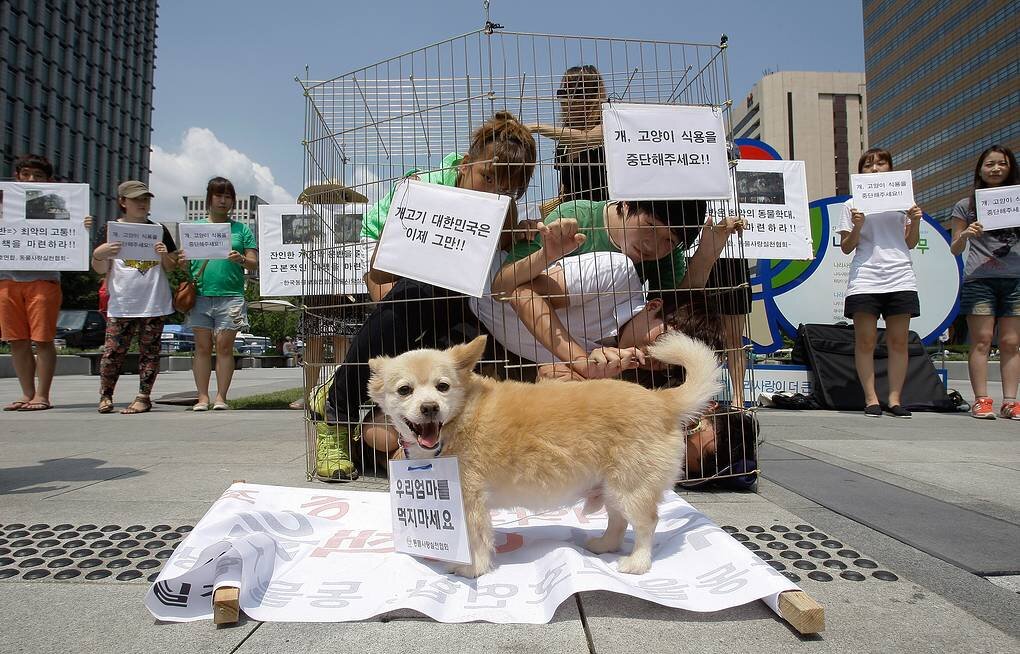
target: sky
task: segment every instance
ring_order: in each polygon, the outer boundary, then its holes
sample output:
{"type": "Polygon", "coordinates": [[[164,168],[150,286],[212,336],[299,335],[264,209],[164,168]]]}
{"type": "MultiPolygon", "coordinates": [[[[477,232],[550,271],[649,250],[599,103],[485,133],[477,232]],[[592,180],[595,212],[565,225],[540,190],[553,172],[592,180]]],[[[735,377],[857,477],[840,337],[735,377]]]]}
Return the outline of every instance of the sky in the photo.
{"type": "MultiPolygon", "coordinates": [[[[271,203],[291,203],[302,189],[305,104],[296,75],[325,80],[429,44],[481,28],[486,18],[482,0],[434,0],[428,3],[334,0],[292,0],[286,3],[264,0],[163,0],[159,6],[157,38],[150,187],[156,196],[152,214],[156,220],[182,216],[184,209],[182,194],[204,194],[205,182],[215,174],[230,178],[241,195],[255,193],[271,203]]],[[[861,0],[725,0],[717,3],[676,0],[609,2],[601,0],[491,0],[489,17],[510,31],[714,43],[727,34],[731,97],[742,100],[765,72],[801,70],[856,73],[864,70],[861,0]]]]}

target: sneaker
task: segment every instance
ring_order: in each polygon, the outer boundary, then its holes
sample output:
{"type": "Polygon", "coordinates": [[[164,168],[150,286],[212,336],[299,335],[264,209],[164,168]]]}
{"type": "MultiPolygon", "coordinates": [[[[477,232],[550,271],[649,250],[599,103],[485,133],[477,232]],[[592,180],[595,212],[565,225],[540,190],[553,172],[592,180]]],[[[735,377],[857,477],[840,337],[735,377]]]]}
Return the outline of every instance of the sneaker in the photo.
{"type": "Polygon", "coordinates": [[[996,417],[993,406],[993,401],[991,397],[984,396],[982,397],[976,397],[973,406],[972,404],[971,414],[974,418],[983,419],[995,419],[996,417]]]}
{"type": "Polygon", "coordinates": [[[330,425],[323,422],[316,422],[316,464],[315,477],[323,481],[347,481],[356,479],[359,473],[350,458],[347,429],[334,425],[330,425]]]}
{"type": "Polygon", "coordinates": [[[999,416],[1005,419],[1020,420],[1020,402],[1014,401],[1005,401],[1000,409],[999,416]]]}
{"type": "Polygon", "coordinates": [[[889,412],[892,416],[900,418],[912,418],[912,413],[900,405],[895,405],[889,408],[889,412]]]}
{"type": "Polygon", "coordinates": [[[882,412],[881,408],[879,404],[874,404],[872,405],[868,405],[864,410],[864,415],[867,417],[882,417],[882,412]]]}

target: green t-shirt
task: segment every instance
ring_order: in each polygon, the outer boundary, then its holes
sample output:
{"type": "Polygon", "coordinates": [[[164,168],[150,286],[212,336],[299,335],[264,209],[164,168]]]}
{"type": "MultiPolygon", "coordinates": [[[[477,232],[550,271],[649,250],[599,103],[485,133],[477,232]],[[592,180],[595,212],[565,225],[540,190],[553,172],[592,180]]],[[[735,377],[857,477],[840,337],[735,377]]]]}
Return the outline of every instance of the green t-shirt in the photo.
{"type": "MultiPolygon", "coordinates": [[[[580,231],[586,235],[587,239],[572,255],[603,251],[620,252],[619,248],[611,241],[605,220],[605,208],[608,202],[602,201],[579,200],[563,203],[548,215],[544,222],[550,224],[561,218],[569,218],[577,221],[580,231]]],[[[665,290],[678,288],[686,273],[686,260],[683,250],[678,247],[671,255],[658,260],[634,262],[641,280],[648,282],[650,290],[665,290]]],[[[523,259],[541,248],[541,236],[534,240],[518,242],[512,247],[504,265],[523,259]]]]}
{"type": "MultiPolygon", "coordinates": [[[[395,185],[385,197],[369,208],[363,220],[360,235],[362,239],[380,240],[385,222],[390,209],[392,199],[395,189],[395,185]]],[[[456,186],[458,172],[457,168],[464,156],[457,153],[449,153],[442,161],[442,169],[421,173],[416,169],[409,171],[404,176],[408,177],[418,173],[420,181],[452,187],[456,186]]]]}
{"type": "MultiPolygon", "coordinates": [[[[201,260],[189,260],[190,271],[193,278],[197,279],[197,289],[198,295],[209,297],[219,297],[244,296],[245,279],[243,266],[226,259],[220,260],[210,260],[199,278],[199,271],[205,261],[201,260]]],[[[257,249],[257,242],[251,231],[245,224],[230,220],[231,230],[231,248],[243,255],[247,249],[257,249]]],[[[196,222],[207,223],[211,221],[204,220],[196,222]]]]}

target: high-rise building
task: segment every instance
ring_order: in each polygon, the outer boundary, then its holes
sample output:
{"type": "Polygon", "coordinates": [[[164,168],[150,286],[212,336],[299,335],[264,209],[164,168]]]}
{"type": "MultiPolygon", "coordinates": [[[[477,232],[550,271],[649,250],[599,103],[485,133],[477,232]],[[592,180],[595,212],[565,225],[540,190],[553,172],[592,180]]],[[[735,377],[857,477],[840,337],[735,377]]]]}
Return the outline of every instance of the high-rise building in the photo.
{"type": "MultiPolygon", "coordinates": [[[[241,222],[248,226],[257,235],[257,206],[268,204],[265,200],[255,194],[244,196],[238,196],[235,201],[234,209],[229,212],[229,219],[241,222]]],[[[205,219],[207,215],[205,195],[182,196],[185,204],[185,221],[191,221],[205,219]]]]}
{"type": "Polygon", "coordinates": [[[117,214],[117,184],[126,179],[148,180],[157,10],[157,0],[5,0],[0,3],[0,154],[2,161],[0,177],[9,178],[13,173],[13,159],[24,153],[44,154],[53,164],[59,181],[89,183],[92,195],[91,210],[101,220],[117,214]]]}
{"type": "Polygon", "coordinates": [[[912,169],[915,199],[926,212],[942,220],[947,220],[953,204],[972,188],[974,167],[981,150],[996,143],[1016,148],[1020,137],[1020,12],[1016,0],[970,0],[961,3],[948,0],[863,0],[863,19],[866,72],[868,80],[868,126],[872,144],[892,151],[897,169],[912,169]]]}
{"type": "Polygon", "coordinates": [[[783,71],[767,74],[753,86],[743,103],[735,100],[733,115],[733,137],[738,138],[752,138],[762,140],[776,149],[784,159],[805,161],[809,199],[814,199],[850,193],[849,176],[862,151],[867,148],[868,138],[865,110],[865,75],[860,73],[783,71]]]}

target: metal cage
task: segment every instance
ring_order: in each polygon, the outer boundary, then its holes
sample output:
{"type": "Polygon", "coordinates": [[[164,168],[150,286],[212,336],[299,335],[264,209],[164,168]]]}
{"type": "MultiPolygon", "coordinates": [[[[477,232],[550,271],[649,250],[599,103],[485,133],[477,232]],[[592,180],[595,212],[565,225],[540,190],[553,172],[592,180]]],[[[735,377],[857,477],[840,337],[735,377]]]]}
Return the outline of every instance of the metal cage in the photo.
{"type": "MultiPolygon", "coordinates": [[[[730,109],[725,43],[707,44],[510,32],[490,24],[483,29],[444,40],[326,80],[297,79],[305,98],[304,175],[305,191],[299,200],[318,223],[304,250],[304,282],[311,291],[303,297],[302,336],[307,344],[304,359],[309,383],[328,384],[365,321],[392,299],[372,301],[357,274],[374,247],[359,240],[364,213],[410,171],[433,171],[442,167],[446,154],[467,152],[473,132],[497,111],[509,111],[527,125],[554,125],[567,121],[563,100],[565,70],[583,64],[593,66],[604,82],[604,99],[615,102],[704,105],[720,108],[728,130],[730,109]]],[[[534,174],[517,205],[519,219],[540,219],[563,200],[562,161],[573,146],[536,134],[537,160],[534,174]]],[[[351,453],[364,476],[380,479],[385,476],[385,454],[375,450],[366,434],[379,426],[366,402],[358,406],[363,425],[346,433],[351,453]]],[[[715,476],[746,472],[732,468],[739,458],[755,462],[756,432],[738,419],[741,446],[717,453],[714,462],[705,468],[715,476]]],[[[535,374],[535,365],[500,348],[482,364],[486,374],[527,379],[535,374]]],[[[317,441],[324,424],[343,420],[322,414],[311,401],[307,419],[307,475],[316,476],[317,441]]],[[[747,280],[681,292],[691,299],[697,293],[745,292],[747,280]]],[[[747,352],[739,342],[723,343],[720,354],[738,362],[746,360],[747,352]]],[[[468,310],[444,308],[438,301],[433,312],[456,311],[456,324],[479,323],[468,310]]],[[[572,199],[604,195],[604,187],[575,192],[572,199]]],[[[750,366],[736,366],[740,377],[750,379],[750,366]]],[[[366,361],[351,361],[343,365],[360,367],[367,378],[366,361]]],[[[397,349],[413,349],[419,342],[396,343],[397,349]]],[[[669,379],[636,380],[648,383],[671,383],[669,379]]],[[[745,332],[747,316],[737,314],[745,332]]],[[[742,254],[728,245],[730,257],[742,254]]],[[[599,163],[577,162],[582,169],[599,163]]]]}

